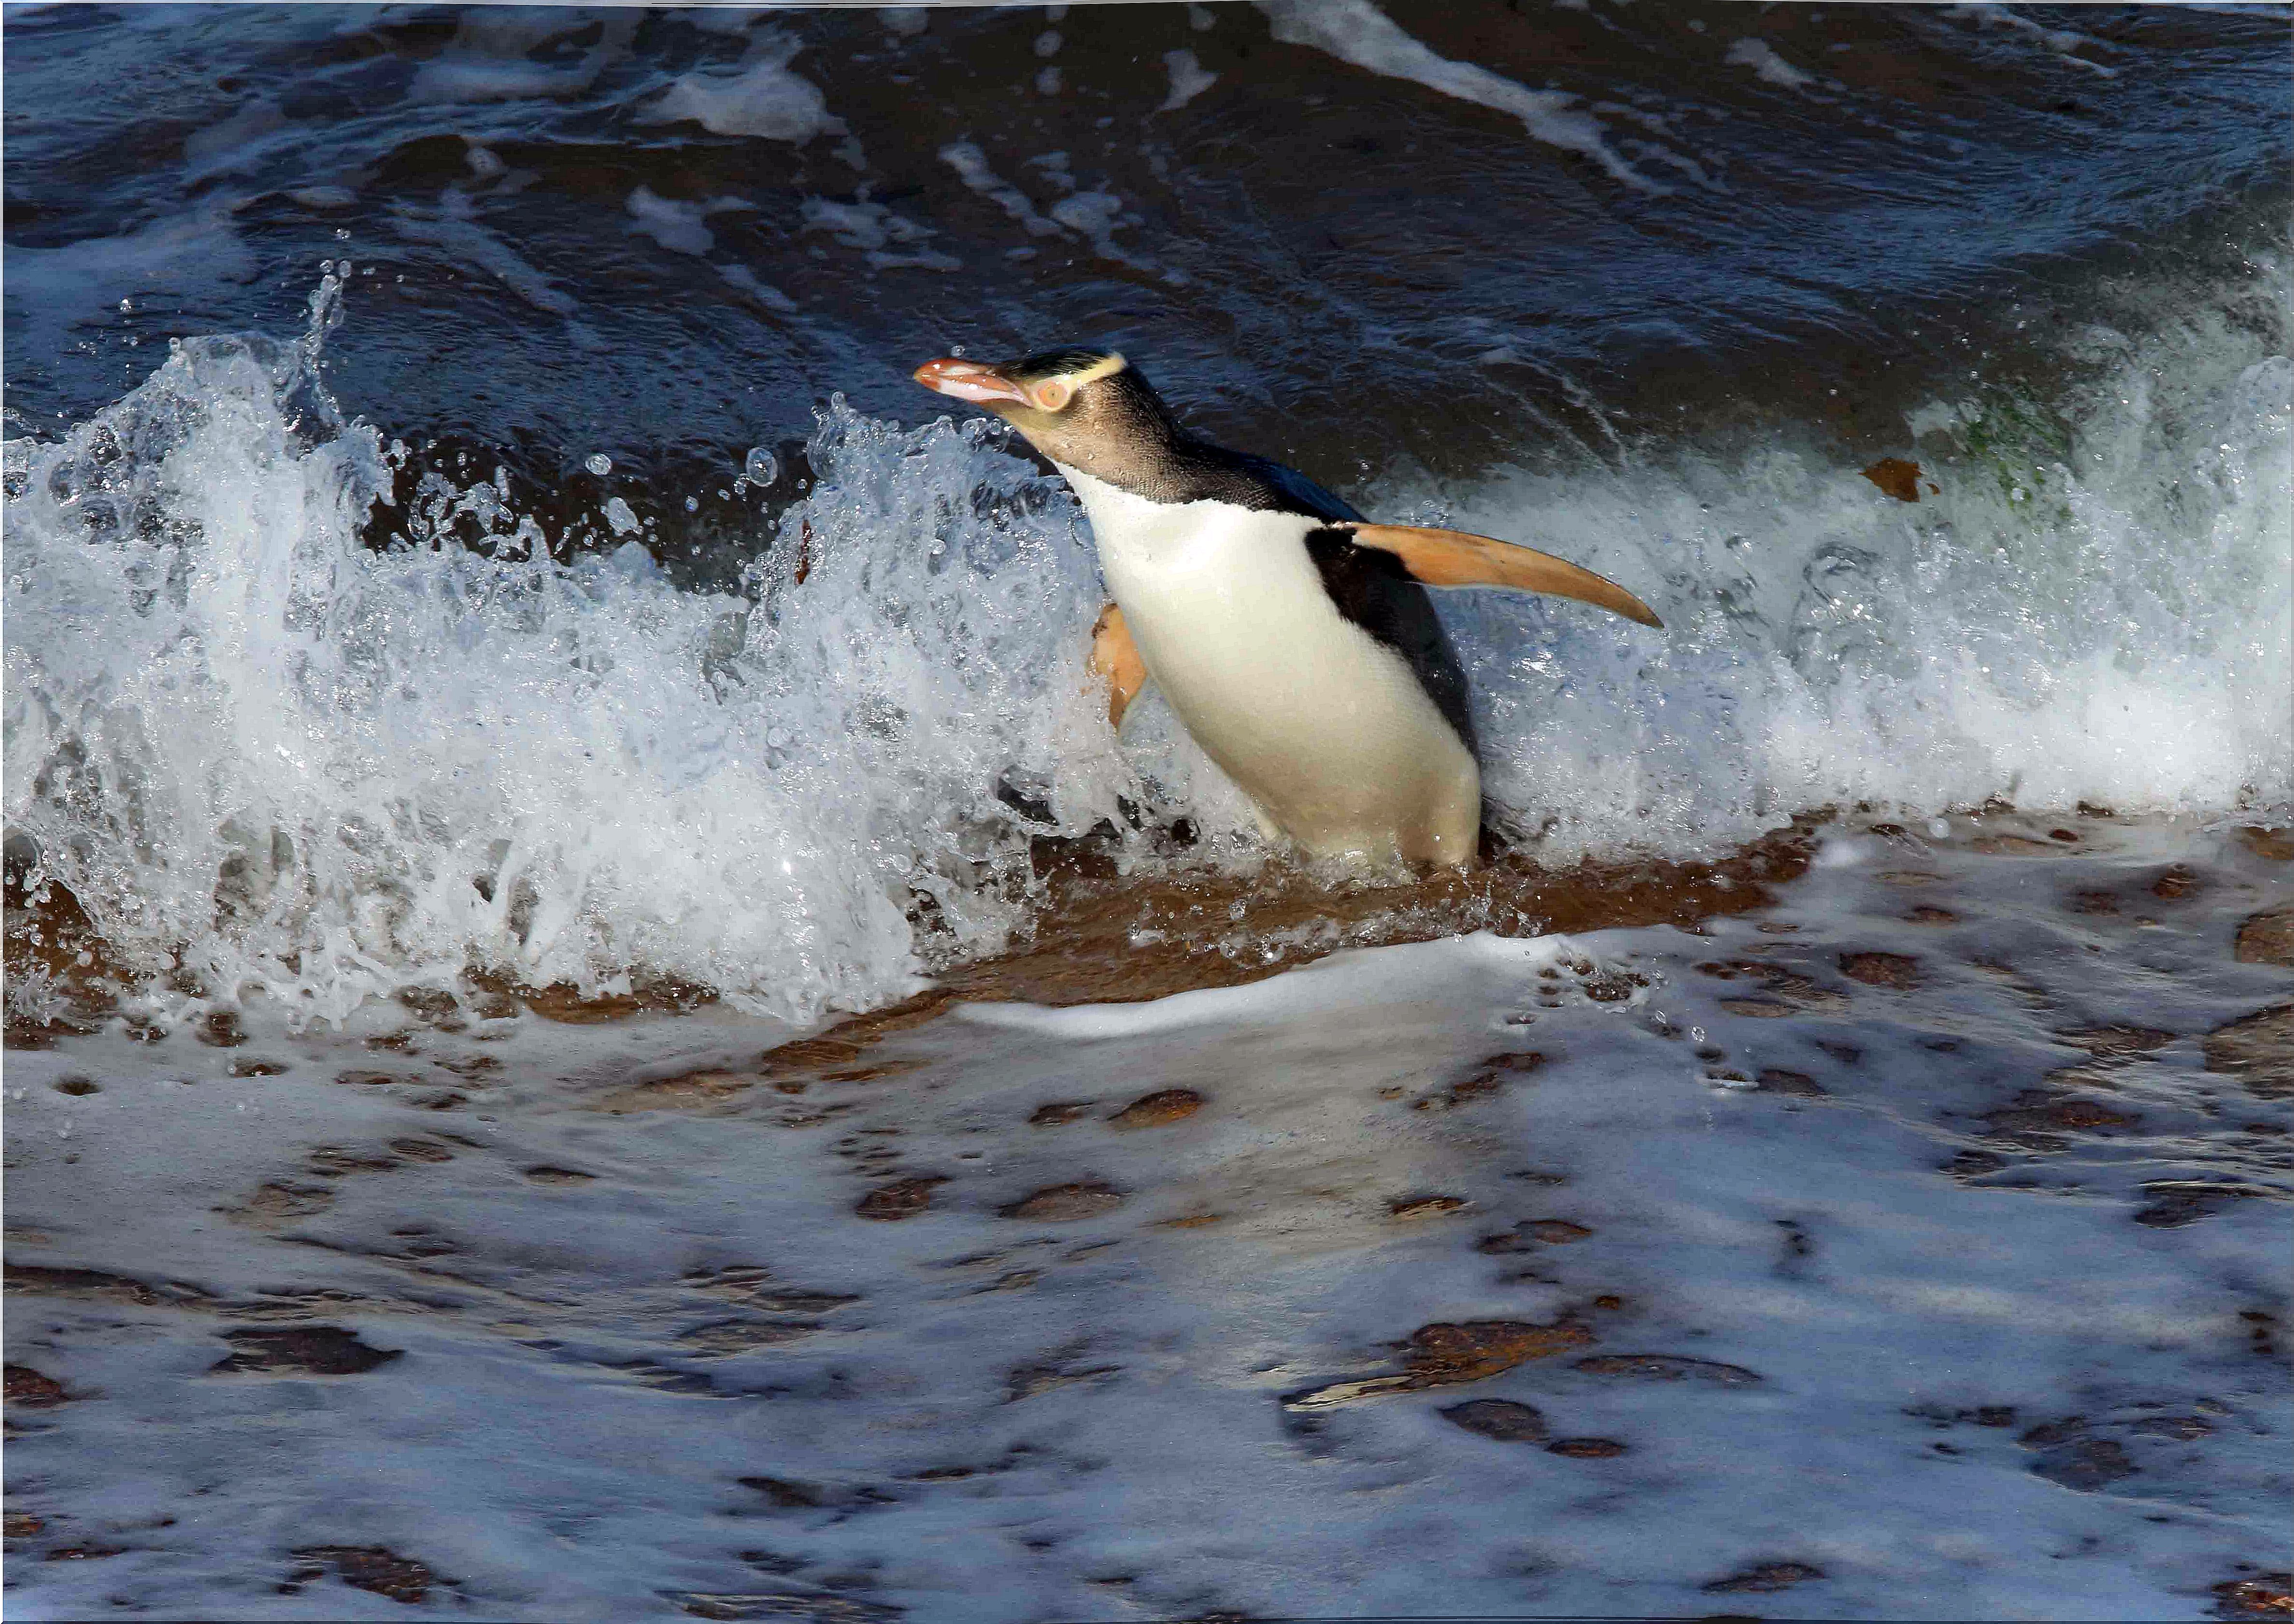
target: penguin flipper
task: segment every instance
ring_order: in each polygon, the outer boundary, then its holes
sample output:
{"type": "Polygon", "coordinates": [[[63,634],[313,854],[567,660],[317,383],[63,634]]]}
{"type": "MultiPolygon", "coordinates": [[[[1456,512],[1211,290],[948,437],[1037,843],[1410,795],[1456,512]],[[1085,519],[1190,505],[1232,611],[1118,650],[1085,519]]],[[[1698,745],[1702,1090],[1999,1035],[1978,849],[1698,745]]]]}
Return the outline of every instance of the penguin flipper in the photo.
{"type": "Polygon", "coordinates": [[[1333,527],[1349,530],[1356,545],[1385,550],[1399,557],[1411,576],[1425,585],[1438,587],[1501,587],[1569,597],[1604,608],[1645,625],[1662,628],[1662,621],[1639,599],[1615,583],[1566,561],[1520,546],[1467,532],[1426,527],[1358,524],[1333,527]]]}
{"type": "Polygon", "coordinates": [[[1120,608],[1112,602],[1105,606],[1094,626],[1087,669],[1094,676],[1105,678],[1109,684],[1109,718],[1110,726],[1119,730],[1123,716],[1147,680],[1146,668],[1134,643],[1120,608]]]}

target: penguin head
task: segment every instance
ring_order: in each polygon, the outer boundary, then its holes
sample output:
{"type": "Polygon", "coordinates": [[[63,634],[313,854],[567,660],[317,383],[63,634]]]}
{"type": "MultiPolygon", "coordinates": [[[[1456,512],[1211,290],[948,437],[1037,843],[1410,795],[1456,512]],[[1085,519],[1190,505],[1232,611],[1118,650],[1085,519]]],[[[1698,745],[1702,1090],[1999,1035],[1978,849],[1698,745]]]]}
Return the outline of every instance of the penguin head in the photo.
{"type": "Polygon", "coordinates": [[[1037,451],[1056,462],[1110,477],[1155,455],[1169,444],[1177,432],[1170,412],[1141,375],[1119,353],[1063,348],[992,366],[955,358],[932,360],[915,370],[915,380],[935,392],[983,406],[1013,424],[1037,451]]]}

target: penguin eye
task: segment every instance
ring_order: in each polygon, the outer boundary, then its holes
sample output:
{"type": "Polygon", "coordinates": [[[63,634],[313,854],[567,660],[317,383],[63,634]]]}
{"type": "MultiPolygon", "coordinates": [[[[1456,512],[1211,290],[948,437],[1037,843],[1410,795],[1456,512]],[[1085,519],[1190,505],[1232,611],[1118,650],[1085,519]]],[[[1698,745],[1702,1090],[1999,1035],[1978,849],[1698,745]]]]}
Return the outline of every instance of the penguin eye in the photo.
{"type": "Polygon", "coordinates": [[[1037,404],[1045,410],[1055,412],[1064,410],[1071,399],[1074,392],[1072,386],[1065,379],[1053,378],[1036,386],[1032,392],[1037,404]]]}

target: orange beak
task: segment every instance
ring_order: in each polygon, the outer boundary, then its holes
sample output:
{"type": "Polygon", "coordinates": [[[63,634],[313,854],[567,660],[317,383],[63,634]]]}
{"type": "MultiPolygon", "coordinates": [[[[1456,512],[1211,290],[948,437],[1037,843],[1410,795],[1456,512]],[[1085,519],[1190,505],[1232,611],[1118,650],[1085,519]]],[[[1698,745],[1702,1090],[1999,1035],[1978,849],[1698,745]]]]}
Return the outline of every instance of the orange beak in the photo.
{"type": "Polygon", "coordinates": [[[1005,378],[994,368],[958,358],[944,358],[929,361],[915,370],[915,381],[935,392],[969,402],[984,404],[999,402],[1032,403],[1024,387],[1005,378]]]}

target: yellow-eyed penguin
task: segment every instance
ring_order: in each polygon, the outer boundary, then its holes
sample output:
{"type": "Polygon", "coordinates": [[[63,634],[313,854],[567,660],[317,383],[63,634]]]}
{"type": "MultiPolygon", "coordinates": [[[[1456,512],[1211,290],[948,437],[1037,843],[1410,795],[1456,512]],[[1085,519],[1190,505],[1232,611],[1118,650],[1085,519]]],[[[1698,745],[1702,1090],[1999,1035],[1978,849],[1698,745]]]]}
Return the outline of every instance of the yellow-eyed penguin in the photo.
{"type": "Polygon", "coordinates": [[[1151,678],[1195,741],[1305,852],[1468,867],[1477,857],[1480,775],[1463,675],[1422,587],[1497,586],[1572,597],[1655,627],[1659,619],[1623,589],[1571,564],[1499,540],[1448,530],[1369,524],[1346,502],[1281,465],[1190,436],[1143,377],[1119,354],[1062,349],[996,366],[945,357],[916,369],[915,380],[942,394],[983,406],[1011,422],[1070,482],[1089,517],[1111,603],[1095,627],[1091,668],[1110,681],[1112,722],[1151,678]]]}

